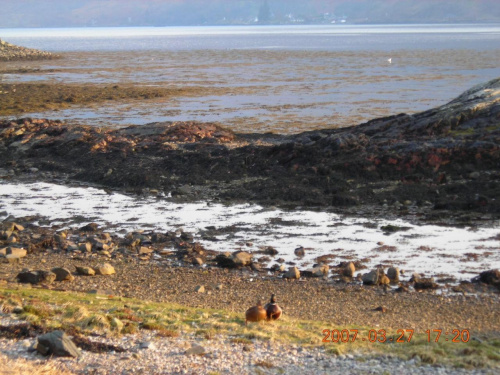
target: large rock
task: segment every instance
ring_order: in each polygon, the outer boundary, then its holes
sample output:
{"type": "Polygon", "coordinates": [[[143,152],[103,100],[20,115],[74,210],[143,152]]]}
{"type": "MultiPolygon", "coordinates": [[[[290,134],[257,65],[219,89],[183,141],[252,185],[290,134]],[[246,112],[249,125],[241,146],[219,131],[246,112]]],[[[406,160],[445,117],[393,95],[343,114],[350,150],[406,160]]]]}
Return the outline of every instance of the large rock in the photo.
{"type": "Polygon", "coordinates": [[[355,266],[353,262],[349,262],[342,270],[342,275],[348,277],[354,277],[355,270],[355,266]]]}
{"type": "Polygon", "coordinates": [[[327,275],[329,271],[329,266],[327,265],[319,265],[315,267],[314,267],[302,272],[303,276],[308,277],[323,277],[327,275]]]}
{"type": "Polygon", "coordinates": [[[226,253],[222,254],[218,254],[215,259],[219,267],[228,268],[236,268],[246,266],[250,266],[252,263],[252,254],[242,251],[238,251],[232,254],[226,253]]]}
{"type": "Polygon", "coordinates": [[[26,250],[22,248],[12,247],[8,247],[6,251],[6,256],[9,255],[13,256],[11,257],[22,258],[27,256],[27,250],[26,250]]]}
{"type": "Polygon", "coordinates": [[[435,282],[434,278],[420,278],[414,283],[414,287],[416,290],[435,289],[439,288],[439,285],[435,282]]]}
{"type": "Polygon", "coordinates": [[[51,272],[53,272],[56,276],[55,282],[56,281],[73,281],[74,279],[74,277],[68,269],[63,267],[56,267],[51,270],[51,272]]]}
{"type": "Polygon", "coordinates": [[[378,268],[367,273],[362,276],[362,280],[364,285],[378,285],[382,283],[383,282],[388,282],[383,278],[385,275],[382,268],[378,268]]]}
{"type": "Polygon", "coordinates": [[[104,263],[104,264],[94,267],[95,273],[97,275],[111,275],[117,273],[112,265],[108,263],[104,263]]]}
{"type": "Polygon", "coordinates": [[[391,282],[395,283],[399,282],[400,276],[400,271],[398,267],[389,267],[387,271],[387,276],[390,280],[391,282]]]}
{"type": "Polygon", "coordinates": [[[43,355],[49,355],[71,357],[79,358],[81,354],[79,350],[70,338],[62,331],[57,330],[40,336],[37,339],[36,350],[43,355]]]}
{"type": "Polygon", "coordinates": [[[89,242],[79,243],[79,249],[80,251],[85,253],[86,252],[91,252],[92,250],[92,244],[89,242]]]}
{"type": "Polygon", "coordinates": [[[93,268],[85,266],[76,266],[76,271],[79,275],[88,276],[92,276],[96,274],[95,270],[93,268]]]}
{"type": "Polygon", "coordinates": [[[294,250],[294,254],[298,257],[304,257],[305,255],[305,251],[304,247],[300,246],[294,250]]]}
{"type": "Polygon", "coordinates": [[[492,270],[490,270],[480,273],[479,277],[479,281],[485,283],[485,284],[496,285],[500,282],[500,270],[496,269],[492,270]]]}
{"type": "Polygon", "coordinates": [[[18,281],[21,283],[39,284],[42,283],[50,284],[56,280],[56,275],[55,273],[43,270],[38,270],[36,271],[24,271],[20,272],[17,276],[18,281]]]}
{"type": "Polygon", "coordinates": [[[247,252],[242,251],[238,251],[238,252],[233,253],[232,257],[234,262],[237,267],[247,266],[251,265],[253,255],[247,252]]]}
{"type": "Polygon", "coordinates": [[[296,267],[290,267],[288,271],[285,273],[283,277],[285,278],[292,279],[299,279],[301,274],[300,273],[299,269],[296,267]]]}

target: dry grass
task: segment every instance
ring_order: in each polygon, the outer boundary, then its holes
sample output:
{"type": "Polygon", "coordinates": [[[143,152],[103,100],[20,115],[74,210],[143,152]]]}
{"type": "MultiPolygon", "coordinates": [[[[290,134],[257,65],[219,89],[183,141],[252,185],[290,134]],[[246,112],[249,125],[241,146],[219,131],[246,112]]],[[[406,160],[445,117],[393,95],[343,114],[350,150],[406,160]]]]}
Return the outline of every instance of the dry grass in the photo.
{"type": "Polygon", "coordinates": [[[33,362],[18,358],[16,359],[11,359],[4,355],[0,353],[0,375],[27,375],[25,374],[34,375],[69,375],[74,374],[63,368],[59,365],[49,361],[42,363],[33,363],[33,362]]]}

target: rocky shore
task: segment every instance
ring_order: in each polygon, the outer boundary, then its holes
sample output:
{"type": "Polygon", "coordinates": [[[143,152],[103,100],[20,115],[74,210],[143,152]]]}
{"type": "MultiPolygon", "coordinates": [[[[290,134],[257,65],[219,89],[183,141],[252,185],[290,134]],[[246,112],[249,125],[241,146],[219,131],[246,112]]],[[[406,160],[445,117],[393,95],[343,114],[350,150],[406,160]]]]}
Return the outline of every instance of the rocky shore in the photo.
{"type": "Polygon", "coordinates": [[[155,123],[118,129],[75,126],[57,121],[30,118],[0,122],[0,155],[4,161],[2,175],[6,178],[25,176],[34,170],[42,172],[37,178],[66,177],[107,187],[135,192],[163,192],[180,201],[195,200],[251,201],[266,205],[321,207],[325,209],[331,207],[351,213],[383,212],[387,215],[408,216],[420,221],[467,223],[477,220],[498,219],[500,212],[499,189],[500,129],[498,120],[500,113],[500,78],[467,91],[446,105],[414,115],[403,114],[374,120],[351,128],[318,130],[289,136],[268,134],[237,134],[211,123],[155,123]]]}
{"type": "MultiPolygon", "coordinates": [[[[0,292],[0,316],[0,364],[8,364],[8,358],[27,362],[26,366],[50,365],[54,372],[110,374],[139,372],[184,374],[192,372],[194,362],[196,373],[208,374],[221,373],[288,373],[293,374],[362,372],[382,374],[390,367],[411,374],[453,374],[457,373],[492,374],[497,370],[498,356],[491,355],[483,361],[487,348],[497,342],[500,329],[499,300],[500,272],[493,270],[482,274],[472,282],[463,282],[447,291],[436,293],[435,288],[417,284],[426,282],[413,275],[398,275],[398,283],[368,283],[348,276],[354,265],[346,265],[299,275],[279,269],[263,269],[259,252],[238,252],[220,255],[207,250],[195,242],[188,232],[147,232],[113,233],[92,223],[71,229],[61,229],[62,224],[39,226],[37,216],[3,221],[0,234],[0,292]],[[426,350],[408,344],[406,360],[396,354],[369,355],[361,351],[352,352],[335,345],[319,345],[322,329],[349,329],[352,325],[377,330],[382,328],[392,333],[399,329],[414,329],[420,336],[430,329],[469,331],[474,344],[457,348],[461,362],[468,370],[443,366],[438,359],[440,349],[426,350]],[[37,348],[37,340],[50,329],[36,324],[55,318],[33,291],[80,292],[83,306],[105,300],[116,301],[117,306],[105,309],[110,320],[101,322],[104,333],[83,333],[75,329],[82,324],[77,322],[65,328],[78,346],[75,359],[59,357],[46,360],[37,348]],[[164,323],[162,308],[135,308],[132,302],[121,302],[125,297],[138,301],[178,303],[176,310],[187,316],[186,308],[212,309],[215,319],[203,312],[201,322],[191,322],[195,332],[173,332],[152,321],[151,316],[164,323]],[[254,326],[249,333],[244,325],[244,311],[258,300],[268,297],[275,292],[285,315],[280,321],[254,326]],[[283,343],[277,338],[297,322],[325,322],[324,326],[309,329],[313,346],[283,343]],[[216,335],[213,330],[223,324],[232,324],[231,335],[216,335]],[[275,340],[258,340],[258,332],[274,332],[275,340]],[[13,290],[29,293],[26,298],[14,297],[13,290]],[[221,312],[235,314],[235,318],[221,317],[221,312]],[[87,301],[84,294],[95,297],[95,302],[87,301]],[[476,343],[485,343],[484,348],[478,349],[476,343]],[[19,318],[26,319],[29,323],[20,323],[19,318]]],[[[49,308],[62,313],[64,318],[81,316],[83,323],[96,318],[68,301],[60,306],[51,298],[49,308]]],[[[265,249],[267,257],[275,255],[272,249],[265,249]]]]}
{"type": "Polygon", "coordinates": [[[18,46],[7,42],[0,39],[0,61],[10,61],[33,60],[39,60],[59,58],[59,56],[52,53],[34,49],[18,46]]]}
{"type": "Polygon", "coordinates": [[[179,230],[175,232],[136,231],[120,235],[103,229],[93,223],[77,228],[60,230],[58,225],[41,227],[37,224],[39,217],[25,217],[15,222],[5,221],[0,232],[0,285],[16,288],[18,284],[86,292],[93,291],[105,295],[114,295],[161,302],[174,302],[194,307],[207,307],[243,313],[242,306],[251,305],[257,300],[274,292],[278,294],[288,316],[300,319],[334,320],[339,324],[347,324],[354,321],[362,325],[401,326],[407,324],[423,330],[431,315],[435,325],[444,326],[453,323],[483,331],[500,331],[500,320],[495,316],[498,312],[498,293],[500,286],[500,272],[496,270],[485,271],[472,280],[450,285],[416,275],[402,275],[397,268],[365,270],[355,278],[354,272],[359,262],[334,264],[320,262],[307,270],[284,264],[280,267],[266,267],[267,261],[279,255],[273,248],[225,253],[208,250],[194,240],[190,233],[179,230]],[[333,307],[328,304],[329,300],[343,300],[342,306],[333,307]],[[383,313],[368,313],[381,306],[385,307],[383,313]],[[462,312],[468,310],[475,310],[474,318],[462,312]],[[484,296],[480,303],[475,296],[476,292],[484,296]],[[353,296],[364,296],[361,300],[353,296]]]}

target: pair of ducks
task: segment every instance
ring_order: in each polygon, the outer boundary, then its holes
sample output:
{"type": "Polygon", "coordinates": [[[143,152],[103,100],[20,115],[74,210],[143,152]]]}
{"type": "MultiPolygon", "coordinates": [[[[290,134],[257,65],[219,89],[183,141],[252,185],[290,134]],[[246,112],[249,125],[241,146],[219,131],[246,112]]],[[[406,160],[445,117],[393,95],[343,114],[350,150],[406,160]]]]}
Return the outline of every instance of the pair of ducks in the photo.
{"type": "Polygon", "coordinates": [[[275,320],[279,319],[282,313],[282,309],[277,305],[276,300],[275,294],[272,294],[271,297],[270,302],[263,307],[261,301],[258,302],[257,305],[250,308],[246,311],[245,318],[245,325],[247,325],[247,322],[256,322],[267,319],[268,320],[275,320]]]}

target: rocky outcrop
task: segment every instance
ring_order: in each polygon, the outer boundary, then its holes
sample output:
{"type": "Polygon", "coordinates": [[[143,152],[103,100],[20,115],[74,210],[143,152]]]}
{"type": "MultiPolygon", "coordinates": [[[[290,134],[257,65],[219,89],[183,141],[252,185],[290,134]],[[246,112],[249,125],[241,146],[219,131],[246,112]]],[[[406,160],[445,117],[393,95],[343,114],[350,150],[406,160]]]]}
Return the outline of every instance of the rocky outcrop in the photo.
{"type": "Polygon", "coordinates": [[[17,46],[9,43],[0,39],[0,61],[5,61],[28,60],[35,60],[50,59],[59,58],[60,56],[53,54],[49,52],[17,46]]]}
{"type": "Polygon", "coordinates": [[[500,78],[473,88],[446,105],[414,115],[404,114],[378,119],[351,128],[318,130],[290,136],[266,134],[235,134],[217,125],[190,122],[156,123],[119,129],[68,125],[57,121],[25,119],[0,122],[0,156],[5,168],[12,168],[14,174],[35,169],[52,174],[64,173],[75,179],[98,183],[105,186],[141,192],[145,189],[170,193],[176,200],[210,199],[247,200],[270,205],[334,206],[347,209],[361,205],[389,206],[401,213],[419,210],[432,217],[438,212],[465,212],[472,211],[500,215],[500,123],[500,78]]]}

